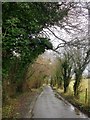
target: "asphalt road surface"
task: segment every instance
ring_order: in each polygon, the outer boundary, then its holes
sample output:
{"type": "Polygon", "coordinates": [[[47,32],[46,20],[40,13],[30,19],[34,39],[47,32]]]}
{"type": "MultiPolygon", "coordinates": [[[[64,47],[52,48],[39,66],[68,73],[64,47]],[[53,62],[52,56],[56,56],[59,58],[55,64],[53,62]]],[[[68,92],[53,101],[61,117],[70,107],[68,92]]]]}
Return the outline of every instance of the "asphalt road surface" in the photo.
{"type": "Polygon", "coordinates": [[[35,104],[33,111],[33,117],[31,118],[89,118],[86,116],[78,110],[71,105],[72,104],[67,104],[63,101],[57,98],[54,93],[50,86],[46,86],[43,91],[39,96],[35,104]]]}

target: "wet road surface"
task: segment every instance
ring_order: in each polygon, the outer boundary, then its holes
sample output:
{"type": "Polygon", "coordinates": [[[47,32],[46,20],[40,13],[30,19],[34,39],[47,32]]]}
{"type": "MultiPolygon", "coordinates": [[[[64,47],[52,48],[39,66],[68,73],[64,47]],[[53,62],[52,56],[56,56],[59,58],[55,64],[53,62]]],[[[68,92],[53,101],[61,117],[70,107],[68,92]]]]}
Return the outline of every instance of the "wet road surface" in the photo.
{"type": "Polygon", "coordinates": [[[69,104],[67,104],[63,101],[55,97],[55,95],[53,91],[50,86],[46,86],[43,91],[39,96],[35,104],[33,111],[33,117],[31,118],[89,118],[83,114],[71,105],[69,104]]]}

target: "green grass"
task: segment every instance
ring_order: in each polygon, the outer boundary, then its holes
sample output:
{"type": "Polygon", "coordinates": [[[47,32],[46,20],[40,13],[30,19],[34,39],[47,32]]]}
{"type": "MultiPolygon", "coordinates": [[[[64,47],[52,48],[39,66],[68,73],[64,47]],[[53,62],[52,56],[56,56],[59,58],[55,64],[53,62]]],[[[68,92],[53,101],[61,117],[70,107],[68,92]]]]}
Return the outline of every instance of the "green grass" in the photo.
{"type": "MultiPolygon", "coordinates": [[[[89,88],[88,84],[89,86],[88,81],[90,80],[86,79],[82,79],[80,86],[80,92],[79,97],[79,101],[83,103],[84,105],[85,101],[86,89],[87,88],[87,104],[89,100],[88,99],[90,99],[90,96],[88,88],[89,88]]],[[[70,82],[69,89],[69,94],[72,93],[73,93],[73,88],[74,80],[70,82]]]]}
{"type": "Polygon", "coordinates": [[[80,85],[80,91],[79,98],[78,99],[74,97],[73,87],[74,83],[74,80],[71,81],[69,85],[68,92],[66,93],[63,92],[63,89],[60,89],[60,88],[57,90],[61,95],[63,97],[77,107],[83,112],[89,115],[90,113],[90,102],[89,104],[90,100],[90,90],[89,89],[90,85],[89,82],[90,84],[90,79],[82,79],[82,81],[80,85]],[[87,101],[85,104],[85,99],[86,89],[87,87],[87,101]]]}

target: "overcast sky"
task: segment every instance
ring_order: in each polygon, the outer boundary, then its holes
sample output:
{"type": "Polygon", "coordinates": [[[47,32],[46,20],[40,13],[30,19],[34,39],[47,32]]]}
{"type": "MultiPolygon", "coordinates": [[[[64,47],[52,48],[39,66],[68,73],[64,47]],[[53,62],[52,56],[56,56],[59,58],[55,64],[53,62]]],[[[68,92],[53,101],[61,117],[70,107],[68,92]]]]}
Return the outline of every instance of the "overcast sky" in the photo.
{"type": "MultiPolygon", "coordinates": [[[[66,30],[59,28],[61,27],[55,26],[51,28],[50,28],[54,33],[55,35],[62,39],[67,40],[65,41],[70,41],[72,39],[76,37],[81,37],[85,36],[88,30],[88,13],[87,9],[82,9],[82,13],[80,13],[80,17],[78,14],[78,16],[72,15],[72,17],[68,19],[69,22],[74,25],[78,23],[79,28],[82,28],[83,32],[75,30],[74,31],[72,30],[70,31],[71,33],[66,32],[66,30]]],[[[59,43],[63,43],[63,42],[55,37],[48,29],[44,29],[44,31],[46,31],[48,35],[51,40],[52,43],[55,49],[57,47],[59,43]]],[[[45,54],[45,56],[50,56],[51,60],[53,58],[55,58],[54,52],[53,54],[52,51],[46,51],[45,54]]],[[[86,70],[85,69],[84,74],[88,74],[88,71],[86,70]]],[[[72,14],[74,12],[72,11],[68,14],[72,14]]]]}

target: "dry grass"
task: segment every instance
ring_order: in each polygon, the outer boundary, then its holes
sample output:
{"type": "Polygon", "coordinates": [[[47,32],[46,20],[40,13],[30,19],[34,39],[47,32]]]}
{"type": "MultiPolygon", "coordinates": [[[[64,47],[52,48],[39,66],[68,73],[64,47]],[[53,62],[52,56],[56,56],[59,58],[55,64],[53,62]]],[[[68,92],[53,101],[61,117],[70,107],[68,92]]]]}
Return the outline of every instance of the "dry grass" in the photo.
{"type": "Polygon", "coordinates": [[[32,92],[25,92],[19,95],[14,98],[10,98],[7,104],[3,105],[2,112],[2,117],[5,118],[13,118],[11,117],[16,118],[23,118],[28,111],[30,110],[30,106],[35,97],[41,93],[42,88],[38,88],[40,89],[32,89],[32,92]]]}

